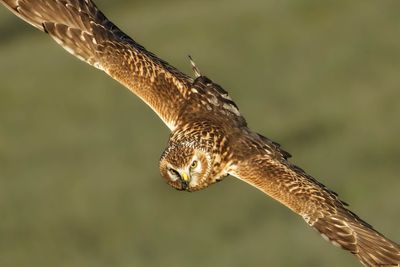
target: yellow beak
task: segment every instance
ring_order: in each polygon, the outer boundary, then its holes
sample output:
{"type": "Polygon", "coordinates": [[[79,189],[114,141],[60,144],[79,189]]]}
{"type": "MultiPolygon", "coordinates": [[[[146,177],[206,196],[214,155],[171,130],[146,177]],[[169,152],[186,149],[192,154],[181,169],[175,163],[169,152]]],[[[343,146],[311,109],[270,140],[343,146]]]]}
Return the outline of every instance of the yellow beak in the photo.
{"type": "Polygon", "coordinates": [[[189,176],[186,172],[182,172],[182,175],[181,173],[183,181],[187,182],[187,184],[190,180],[190,177],[189,176]]]}

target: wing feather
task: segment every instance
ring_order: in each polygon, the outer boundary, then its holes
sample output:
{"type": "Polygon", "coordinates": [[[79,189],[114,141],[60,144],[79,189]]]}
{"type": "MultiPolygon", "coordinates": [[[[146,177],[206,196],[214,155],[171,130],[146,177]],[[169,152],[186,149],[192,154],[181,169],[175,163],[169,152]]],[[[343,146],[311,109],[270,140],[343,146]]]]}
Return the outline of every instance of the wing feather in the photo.
{"type": "Polygon", "coordinates": [[[345,203],[338,198],[337,194],[327,188],[322,184],[299,168],[289,163],[279,147],[261,138],[263,145],[255,145],[248,141],[236,143],[236,151],[248,151],[245,153],[237,152],[241,156],[232,161],[236,163],[230,174],[257,188],[288,207],[295,212],[303,217],[307,223],[319,232],[322,236],[333,244],[346,250],[357,256],[361,263],[367,266],[400,266],[400,246],[377,231],[371,226],[345,207],[345,203]]]}
{"type": "Polygon", "coordinates": [[[192,83],[193,79],[176,69],[147,50],[125,34],[102,13],[91,0],[0,0],[0,2],[19,17],[35,27],[47,33],[61,46],[76,57],[105,72],[128,88],[152,108],[171,130],[175,128],[177,116],[181,108],[185,103],[187,95],[192,83]]]}

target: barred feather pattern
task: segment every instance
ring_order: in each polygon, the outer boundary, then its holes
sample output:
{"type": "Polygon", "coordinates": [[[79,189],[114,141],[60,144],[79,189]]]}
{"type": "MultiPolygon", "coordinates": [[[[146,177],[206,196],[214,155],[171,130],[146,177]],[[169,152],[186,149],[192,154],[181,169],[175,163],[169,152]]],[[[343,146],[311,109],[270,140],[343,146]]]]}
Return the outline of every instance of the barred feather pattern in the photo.
{"type": "MultiPolygon", "coordinates": [[[[400,266],[400,246],[387,238],[348,209],[335,193],[299,168],[288,161],[291,155],[280,147],[280,145],[259,134],[252,132],[248,127],[237,106],[222,87],[201,74],[196,65],[191,62],[197,79],[192,79],[153,54],[137,43],[106,18],[91,0],[0,0],[0,2],[16,15],[38,29],[47,33],[61,46],[76,57],[103,71],[124,85],[151,107],[172,131],[168,147],[162,158],[162,174],[167,178],[167,166],[173,164],[180,168],[189,164],[190,156],[197,151],[207,169],[194,185],[186,184],[186,191],[196,191],[222,180],[226,175],[230,174],[257,188],[289,208],[301,216],[326,239],[332,243],[352,253],[366,266],[400,266]]],[[[176,188],[182,188],[182,181],[175,178],[176,188]]]]}
{"type": "Polygon", "coordinates": [[[316,219],[316,221],[309,224],[313,227],[321,234],[323,238],[329,241],[334,245],[349,251],[353,254],[357,256],[361,263],[365,266],[399,266],[400,262],[400,249],[399,245],[389,240],[384,236],[375,230],[373,227],[362,220],[357,215],[342,207],[338,207],[335,214],[333,214],[316,219]]]}
{"type": "Polygon", "coordinates": [[[271,149],[264,137],[263,141],[258,143],[244,139],[237,146],[239,151],[235,151],[237,165],[232,169],[231,174],[259,189],[288,207],[301,216],[306,222],[320,233],[323,238],[329,241],[334,245],[350,252],[356,256],[364,266],[400,266],[400,246],[375,230],[372,226],[368,224],[347,208],[347,204],[339,199],[337,194],[315,179],[300,168],[292,164],[284,157],[285,153],[280,152],[276,147],[271,149]],[[243,154],[243,145],[249,148],[243,154]]]}
{"type": "Polygon", "coordinates": [[[38,29],[47,33],[60,45],[71,54],[97,68],[104,71],[129,89],[150,106],[172,131],[176,126],[178,114],[186,102],[193,79],[170,65],[147,50],[124,33],[101,12],[91,0],[0,0],[0,2],[16,15],[38,29]]]}

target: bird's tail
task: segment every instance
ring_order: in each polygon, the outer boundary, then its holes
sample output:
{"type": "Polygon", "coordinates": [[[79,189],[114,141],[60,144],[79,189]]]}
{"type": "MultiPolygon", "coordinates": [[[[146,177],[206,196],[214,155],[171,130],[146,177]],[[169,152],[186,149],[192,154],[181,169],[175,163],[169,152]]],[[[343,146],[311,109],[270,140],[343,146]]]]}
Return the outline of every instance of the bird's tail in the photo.
{"type": "Polygon", "coordinates": [[[395,266],[400,266],[400,246],[387,238],[375,230],[374,230],[372,226],[362,220],[355,214],[343,207],[334,214],[328,215],[330,216],[321,217],[311,224],[326,239],[335,245],[349,251],[353,254],[358,257],[361,262],[366,266],[380,266],[384,267],[395,266]]]}

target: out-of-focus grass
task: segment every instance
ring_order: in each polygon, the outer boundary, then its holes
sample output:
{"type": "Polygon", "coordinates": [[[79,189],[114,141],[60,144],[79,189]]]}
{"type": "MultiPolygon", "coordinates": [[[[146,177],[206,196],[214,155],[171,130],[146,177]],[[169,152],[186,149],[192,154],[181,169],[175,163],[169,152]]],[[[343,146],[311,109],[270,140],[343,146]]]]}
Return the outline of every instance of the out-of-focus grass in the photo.
{"type": "MultiPolygon", "coordinates": [[[[23,23],[4,9],[0,9],[0,266],[325,266],[357,266],[355,258],[325,242],[302,221],[288,210],[247,185],[233,178],[200,192],[191,194],[178,192],[168,187],[158,174],[158,160],[168,138],[167,128],[141,101],[108,77],[68,55],[46,36],[23,23]]],[[[400,22],[398,1],[269,1],[259,0],[237,1],[109,1],[96,1],[112,20],[150,50],[186,72],[191,72],[186,54],[192,54],[202,71],[228,90],[253,128],[280,143],[295,156],[293,161],[340,194],[358,214],[392,239],[400,241],[399,210],[400,112],[400,22]]]]}

